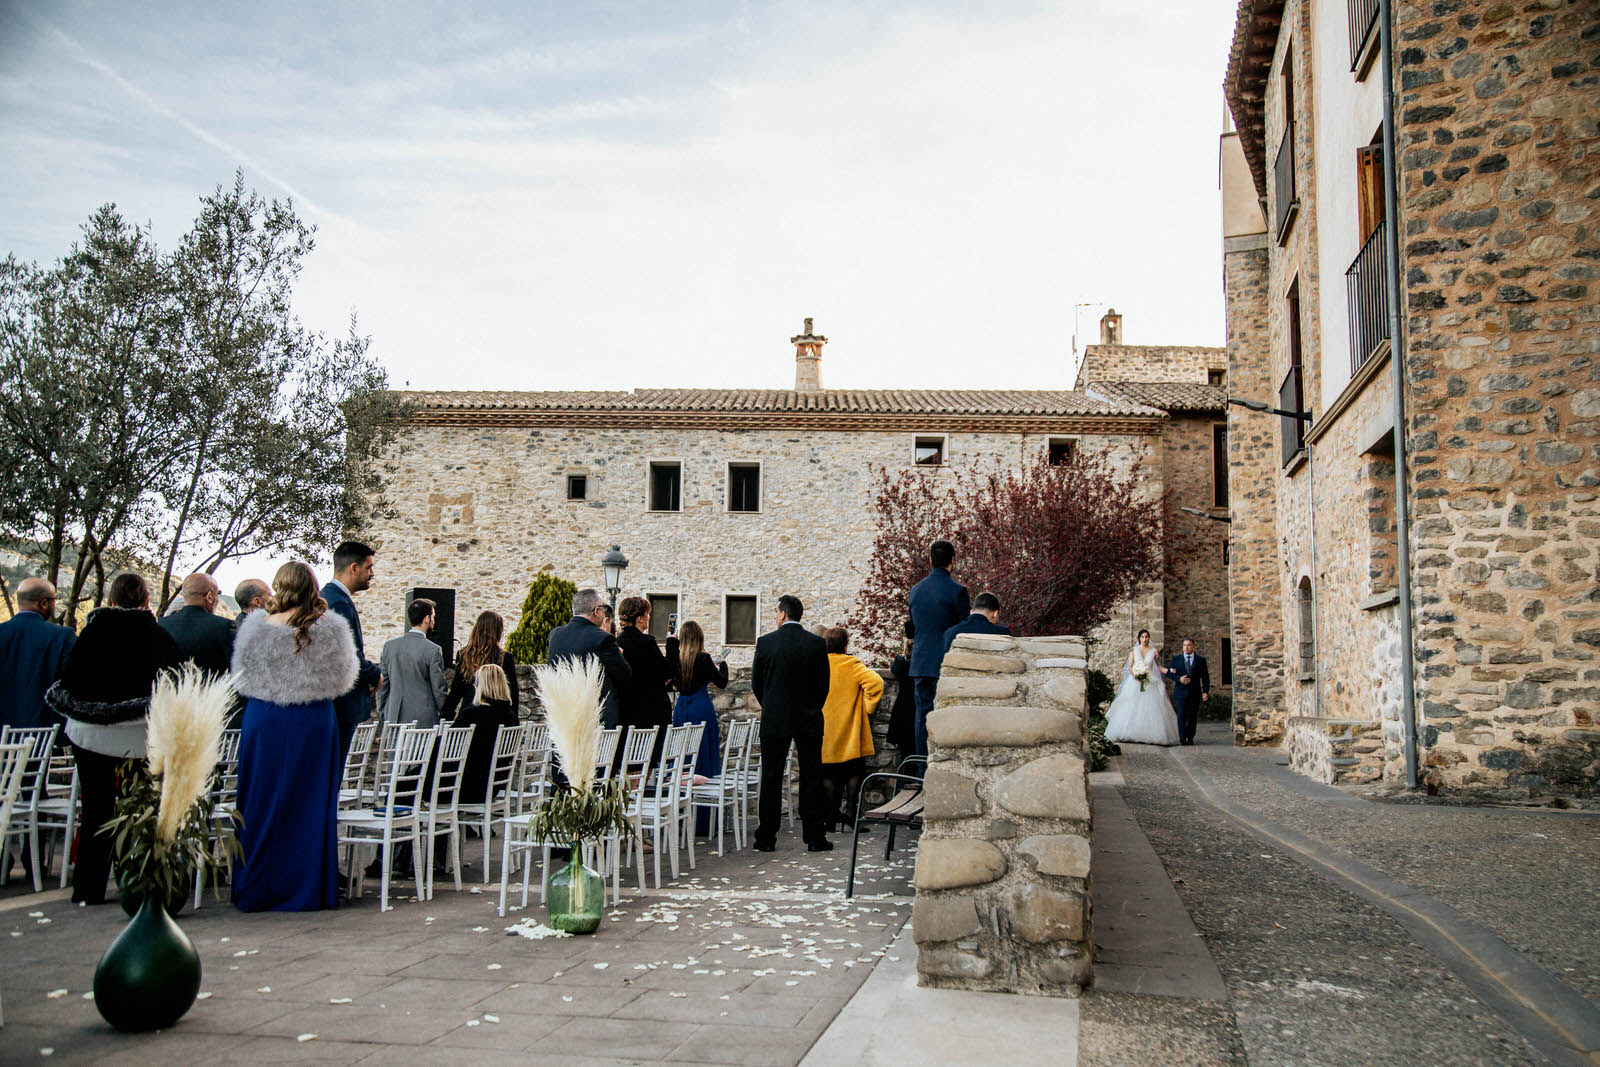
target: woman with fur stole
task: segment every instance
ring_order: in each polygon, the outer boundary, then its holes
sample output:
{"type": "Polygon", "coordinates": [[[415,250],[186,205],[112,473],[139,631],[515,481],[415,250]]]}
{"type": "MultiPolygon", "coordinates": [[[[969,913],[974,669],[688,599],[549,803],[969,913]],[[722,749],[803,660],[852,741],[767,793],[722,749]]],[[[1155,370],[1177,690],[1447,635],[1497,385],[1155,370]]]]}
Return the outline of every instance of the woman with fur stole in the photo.
{"type": "Polygon", "coordinates": [[[352,631],[342,618],[328,611],[310,566],[293,560],[277,570],[267,611],[251,613],[238,630],[232,661],[234,687],[247,701],[243,718],[238,771],[238,808],[243,823],[238,836],[244,857],[234,872],[233,899],[240,910],[316,910],[338,906],[337,811],[341,772],[337,724],[332,702],[355,685],[358,667],[352,631]]]}

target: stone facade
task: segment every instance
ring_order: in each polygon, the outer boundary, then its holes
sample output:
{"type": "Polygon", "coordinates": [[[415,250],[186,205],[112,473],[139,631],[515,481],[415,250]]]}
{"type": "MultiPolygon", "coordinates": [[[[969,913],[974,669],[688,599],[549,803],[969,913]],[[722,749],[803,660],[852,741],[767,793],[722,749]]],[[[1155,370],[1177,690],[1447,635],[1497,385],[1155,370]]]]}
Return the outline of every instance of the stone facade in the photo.
{"type": "Polygon", "coordinates": [[[913,929],[918,946],[919,983],[930,986],[1068,996],[1076,996],[1092,978],[1090,827],[1092,811],[1085,756],[1084,670],[1087,651],[1082,638],[1012,638],[969,635],[958,639],[944,660],[937,706],[928,719],[931,753],[925,792],[924,829],[918,849],[913,929]]]}
{"type": "MultiPolygon", "coordinates": [[[[1593,799],[1600,776],[1600,577],[1595,546],[1600,530],[1600,304],[1595,299],[1600,130],[1593,63],[1600,13],[1596,6],[1540,0],[1520,7],[1481,0],[1395,7],[1396,170],[1405,424],[1398,428],[1409,466],[1412,558],[1398,559],[1393,478],[1395,439],[1389,342],[1367,357],[1347,335],[1345,279],[1319,277],[1318,240],[1351,240],[1317,221],[1351,209],[1359,183],[1353,151],[1369,152],[1367,127],[1351,130],[1352,144],[1329,151],[1329,129],[1348,122],[1347,107],[1319,115],[1315,105],[1347,96],[1356,110],[1371,106],[1382,63],[1352,73],[1328,35],[1346,36],[1344,5],[1253,0],[1242,5],[1227,80],[1229,100],[1254,182],[1267,207],[1265,286],[1240,285],[1255,268],[1234,236],[1227,246],[1231,382],[1256,372],[1259,399],[1272,400],[1289,367],[1287,287],[1298,280],[1304,409],[1313,414],[1305,456],[1272,474],[1232,436],[1235,509],[1252,500],[1248,521],[1235,512],[1233,566],[1258,578],[1263,559],[1241,551],[1244,534],[1264,548],[1261,518],[1269,497],[1275,517],[1284,696],[1281,712],[1252,708],[1235,716],[1241,736],[1269,736],[1262,715],[1293,722],[1293,759],[1318,773],[1404,779],[1400,615],[1394,592],[1400,567],[1412,573],[1414,686],[1423,785],[1488,797],[1593,799]],[[1291,120],[1298,213],[1279,231],[1277,150],[1291,120]],[[1268,369],[1260,375],[1248,324],[1268,320],[1268,369]]],[[[1262,612],[1239,598],[1250,579],[1233,576],[1236,650],[1262,612]]],[[[1381,267],[1359,257],[1349,268],[1352,280],[1381,267]]]]}

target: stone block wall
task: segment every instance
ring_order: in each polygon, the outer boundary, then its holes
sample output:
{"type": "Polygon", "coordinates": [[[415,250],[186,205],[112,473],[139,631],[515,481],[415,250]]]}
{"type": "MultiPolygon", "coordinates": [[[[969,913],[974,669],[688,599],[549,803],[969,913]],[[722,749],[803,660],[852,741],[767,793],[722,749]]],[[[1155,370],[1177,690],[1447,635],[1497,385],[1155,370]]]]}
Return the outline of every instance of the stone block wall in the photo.
{"type": "MultiPolygon", "coordinates": [[[[1223,552],[1228,540],[1228,525],[1183,512],[1182,507],[1212,508],[1214,426],[1225,422],[1226,415],[1177,413],[1162,436],[1163,483],[1183,489],[1167,494],[1164,522],[1180,530],[1188,550],[1183,558],[1169,564],[1174,577],[1164,587],[1164,638],[1157,646],[1167,659],[1181,652],[1183,639],[1193,637],[1212,668],[1212,712],[1225,715],[1231,710],[1232,686],[1223,684],[1221,641],[1231,637],[1227,574],[1223,552]]],[[[1120,667],[1112,676],[1114,683],[1120,679],[1120,667]]]]}
{"type": "Polygon", "coordinates": [[[1084,641],[1075,637],[1029,638],[962,636],[945,657],[936,707],[928,718],[931,752],[925,795],[924,829],[918,851],[913,928],[919,951],[919,982],[929,986],[1075,997],[1092,979],[1090,830],[1092,813],[1085,756],[1084,641]]]}
{"type": "Polygon", "coordinates": [[[1377,781],[1384,775],[1385,747],[1381,723],[1371,720],[1355,720],[1294,716],[1287,720],[1285,731],[1285,747],[1288,751],[1291,768],[1302,775],[1327,784],[1364,784],[1377,781]]]}
{"type": "Polygon", "coordinates": [[[1077,378],[1078,382],[1142,382],[1207,383],[1209,371],[1226,371],[1227,364],[1225,350],[1212,347],[1152,345],[1086,345],[1077,378]]]}

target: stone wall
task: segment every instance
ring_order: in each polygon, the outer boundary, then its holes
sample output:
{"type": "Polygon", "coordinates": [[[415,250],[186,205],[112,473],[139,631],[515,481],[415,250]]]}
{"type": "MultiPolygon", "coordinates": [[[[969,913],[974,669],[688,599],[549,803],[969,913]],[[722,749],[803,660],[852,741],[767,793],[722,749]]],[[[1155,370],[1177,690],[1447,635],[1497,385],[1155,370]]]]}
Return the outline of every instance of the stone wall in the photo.
{"type": "Polygon", "coordinates": [[[1298,773],[1327,784],[1366,784],[1379,780],[1384,772],[1384,744],[1379,723],[1372,720],[1351,720],[1295,716],[1286,721],[1284,748],[1288,751],[1291,767],[1298,773]]]}
{"type": "Polygon", "coordinates": [[[1211,666],[1212,712],[1225,715],[1231,710],[1232,686],[1223,684],[1222,640],[1230,637],[1227,571],[1223,553],[1228,541],[1229,525],[1183,512],[1182,507],[1212,508],[1213,457],[1214,449],[1213,427],[1224,422],[1225,416],[1176,413],[1162,436],[1163,482],[1183,489],[1167,494],[1164,521],[1179,531],[1187,550],[1185,558],[1171,563],[1176,576],[1164,586],[1165,633],[1157,646],[1167,658],[1181,652],[1183,639],[1192,637],[1211,666]]]}
{"type": "Polygon", "coordinates": [[[944,660],[937,704],[928,721],[931,755],[926,786],[925,824],[918,851],[913,924],[921,985],[1075,997],[1092,979],[1090,836],[1092,815],[1084,748],[1084,642],[1079,637],[1020,638],[965,636],[958,639],[944,660]]]}
{"type": "Polygon", "coordinates": [[[1086,346],[1081,367],[1077,376],[1078,382],[1144,382],[1207,383],[1209,371],[1227,371],[1226,349],[1212,347],[1188,346],[1101,344],[1086,346]]]}

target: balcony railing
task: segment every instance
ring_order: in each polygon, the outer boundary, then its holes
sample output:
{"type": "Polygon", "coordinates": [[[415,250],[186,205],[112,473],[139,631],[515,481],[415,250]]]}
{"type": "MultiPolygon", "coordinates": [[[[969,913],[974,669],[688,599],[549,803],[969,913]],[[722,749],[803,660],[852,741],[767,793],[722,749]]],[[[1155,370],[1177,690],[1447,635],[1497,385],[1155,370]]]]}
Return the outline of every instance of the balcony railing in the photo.
{"type": "MultiPolygon", "coordinates": [[[[1282,441],[1282,464],[1285,468],[1304,449],[1305,424],[1301,419],[1288,416],[1280,416],[1280,433],[1282,441]]],[[[1302,367],[1298,364],[1291,367],[1280,387],[1278,395],[1278,409],[1287,412],[1303,412],[1302,367]]]]}
{"type": "Polygon", "coordinates": [[[1287,126],[1277,154],[1274,169],[1274,206],[1277,237],[1280,243],[1284,240],[1288,229],[1298,211],[1299,203],[1297,196],[1294,168],[1294,146],[1295,124],[1291,121],[1287,126]]]}
{"type": "Polygon", "coordinates": [[[1385,224],[1379,222],[1346,273],[1351,369],[1352,376],[1360,369],[1389,335],[1389,322],[1386,299],[1387,287],[1385,245],[1385,224]]]}
{"type": "Polygon", "coordinates": [[[1348,25],[1351,63],[1351,70],[1355,72],[1361,64],[1361,60],[1366,50],[1365,46],[1375,26],[1379,7],[1378,0],[1347,0],[1348,25]]]}

